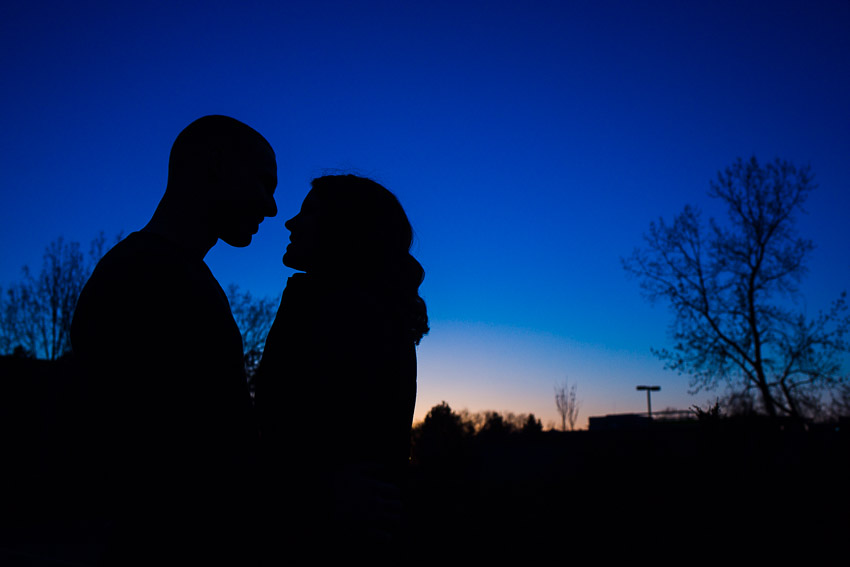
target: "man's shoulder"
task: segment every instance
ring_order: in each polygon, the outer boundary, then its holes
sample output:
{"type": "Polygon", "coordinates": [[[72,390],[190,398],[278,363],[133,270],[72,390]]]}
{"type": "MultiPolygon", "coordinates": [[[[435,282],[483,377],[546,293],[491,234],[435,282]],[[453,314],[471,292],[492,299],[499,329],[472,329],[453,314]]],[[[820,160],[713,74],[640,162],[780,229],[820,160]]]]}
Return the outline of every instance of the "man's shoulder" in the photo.
{"type": "Polygon", "coordinates": [[[148,233],[134,232],[118,243],[104,255],[97,265],[92,275],[92,280],[106,279],[110,281],[128,279],[132,281],[141,280],[148,281],[155,280],[160,276],[170,277],[174,270],[184,263],[175,249],[166,241],[160,237],[148,233]]]}
{"type": "Polygon", "coordinates": [[[104,255],[97,264],[82,291],[79,307],[85,309],[92,305],[98,304],[127,306],[127,302],[143,302],[145,296],[157,296],[176,291],[180,286],[180,262],[173,249],[169,249],[168,243],[157,237],[143,233],[134,232],[118,243],[104,255]]]}
{"type": "Polygon", "coordinates": [[[117,264],[125,262],[150,261],[166,261],[175,256],[174,248],[163,238],[154,234],[142,232],[133,232],[119,242],[105,254],[100,263],[113,263],[117,264]]]}

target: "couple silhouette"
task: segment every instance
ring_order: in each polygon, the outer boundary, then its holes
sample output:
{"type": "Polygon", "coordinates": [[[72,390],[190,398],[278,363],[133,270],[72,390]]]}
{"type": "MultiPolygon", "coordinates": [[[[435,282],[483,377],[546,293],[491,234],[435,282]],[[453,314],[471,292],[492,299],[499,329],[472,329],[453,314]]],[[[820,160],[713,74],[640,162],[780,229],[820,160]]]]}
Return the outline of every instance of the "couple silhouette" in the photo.
{"type": "Polygon", "coordinates": [[[98,426],[93,508],[105,519],[103,565],[278,564],[300,559],[315,562],[336,557],[389,559],[398,552],[401,499],[416,392],[416,345],[428,329],[426,306],[417,291],[425,273],[409,252],[413,232],[403,209],[392,193],[372,180],[348,174],[315,178],[299,212],[284,224],[292,233],[282,262],[299,272],[289,278],[256,375],[253,402],[246,383],[241,338],[225,295],[203,259],[219,239],[235,247],[248,246],[264,218],[276,216],[277,167],[273,148],[256,130],[228,116],[205,116],[188,125],[172,144],[166,191],[147,226],[123,239],[101,259],[78,299],[71,332],[74,355],[88,379],[98,426]]]}

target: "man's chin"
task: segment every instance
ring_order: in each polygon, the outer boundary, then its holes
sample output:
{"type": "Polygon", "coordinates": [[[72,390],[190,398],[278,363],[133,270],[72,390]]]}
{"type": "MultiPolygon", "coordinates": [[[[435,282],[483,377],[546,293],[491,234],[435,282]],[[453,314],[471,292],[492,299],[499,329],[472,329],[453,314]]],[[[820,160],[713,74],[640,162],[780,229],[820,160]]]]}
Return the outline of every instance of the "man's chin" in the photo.
{"type": "Polygon", "coordinates": [[[236,247],[246,247],[252,243],[253,235],[240,235],[236,236],[232,235],[228,235],[226,236],[220,236],[221,240],[231,246],[236,247]]]}

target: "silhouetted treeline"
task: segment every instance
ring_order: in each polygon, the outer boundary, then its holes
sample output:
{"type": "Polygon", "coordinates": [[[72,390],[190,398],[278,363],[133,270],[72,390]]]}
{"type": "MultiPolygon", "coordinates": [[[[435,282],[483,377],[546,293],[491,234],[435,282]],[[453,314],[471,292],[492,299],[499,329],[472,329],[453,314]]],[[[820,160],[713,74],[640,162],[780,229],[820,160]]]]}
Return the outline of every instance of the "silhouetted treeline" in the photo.
{"type": "Polygon", "coordinates": [[[412,463],[428,467],[440,467],[447,463],[454,464],[463,460],[470,443],[474,440],[481,442],[503,442],[510,436],[522,435],[526,437],[536,436],[542,433],[542,424],[533,414],[519,415],[509,414],[505,416],[493,411],[471,414],[467,412],[455,413],[446,402],[442,402],[430,410],[422,422],[414,425],[412,432],[412,463]]]}

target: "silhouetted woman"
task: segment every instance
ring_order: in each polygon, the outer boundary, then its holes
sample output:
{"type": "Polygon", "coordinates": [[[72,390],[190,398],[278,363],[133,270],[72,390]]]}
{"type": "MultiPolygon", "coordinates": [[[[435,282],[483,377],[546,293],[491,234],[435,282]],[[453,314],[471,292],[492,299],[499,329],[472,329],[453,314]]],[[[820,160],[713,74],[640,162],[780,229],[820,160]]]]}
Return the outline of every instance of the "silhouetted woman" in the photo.
{"type": "MultiPolygon", "coordinates": [[[[320,555],[343,543],[371,549],[380,544],[382,510],[374,493],[352,470],[365,464],[378,481],[399,487],[409,456],[410,431],[416,395],[416,346],[428,329],[426,305],[417,293],[425,272],[411,255],[412,229],[403,208],[392,193],[374,181],[350,174],[315,178],[299,213],[285,224],[292,234],[282,262],[301,272],[289,277],[275,321],[269,333],[256,382],[256,401],[266,453],[272,508],[280,511],[287,526],[282,534],[271,533],[271,541],[291,542],[297,547],[316,546],[320,555]]],[[[270,523],[271,532],[281,529],[270,523]]]]}

